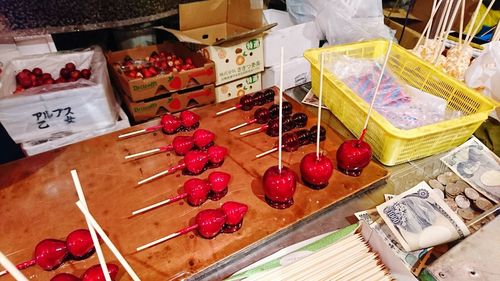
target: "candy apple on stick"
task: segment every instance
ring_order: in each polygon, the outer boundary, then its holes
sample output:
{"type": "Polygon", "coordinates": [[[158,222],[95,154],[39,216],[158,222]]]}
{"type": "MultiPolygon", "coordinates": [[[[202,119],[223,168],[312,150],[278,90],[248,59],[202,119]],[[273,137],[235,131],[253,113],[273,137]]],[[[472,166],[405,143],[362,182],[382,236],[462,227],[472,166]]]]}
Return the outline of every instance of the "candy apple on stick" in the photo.
{"type": "MultiPolygon", "coordinates": [[[[279,110],[279,105],[274,104],[268,109],[264,108],[260,108],[255,111],[252,119],[248,121],[235,126],[229,129],[229,131],[232,131],[254,123],[260,124],[264,124],[268,123],[272,119],[277,119],[279,110]]],[[[292,112],[292,105],[288,102],[283,102],[283,112],[284,116],[289,116],[292,112]]]]}
{"type": "Polygon", "coordinates": [[[175,136],[171,144],[164,146],[133,154],[125,156],[125,159],[129,159],[133,158],[144,157],[167,151],[174,151],[176,154],[181,156],[186,154],[189,151],[195,148],[203,150],[214,144],[215,134],[209,130],[199,129],[194,132],[192,136],[175,136]]]}
{"type": "Polygon", "coordinates": [[[183,186],[184,192],[178,195],[138,210],[132,212],[132,215],[136,215],[176,201],[186,198],[189,205],[194,206],[198,206],[204,203],[208,199],[216,201],[223,197],[227,192],[227,187],[231,176],[227,173],[215,171],[209,174],[207,181],[196,178],[190,179],[185,182],[183,186]]]}
{"type": "Polygon", "coordinates": [[[302,179],[305,185],[313,189],[320,189],[325,188],[328,184],[329,180],[333,173],[333,163],[329,158],[320,151],[321,131],[321,121],[322,103],[324,71],[324,52],[322,52],[320,58],[320,80],[318,112],[316,132],[316,152],[307,154],[301,159],[300,168],[302,179]]]}
{"type": "Polygon", "coordinates": [[[354,176],[359,176],[364,168],[369,164],[372,156],[372,150],[369,144],[364,141],[368,123],[384,73],[392,47],[392,41],[389,41],[388,49],[386,54],[378,81],[376,85],[369,110],[359,139],[348,140],[341,144],[341,145],[337,151],[337,164],[338,170],[347,175],[354,176]]]}
{"type": "Polygon", "coordinates": [[[257,92],[252,95],[245,95],[241,97],[239,103],[235,106],[226,109],[218,112],[217,111],[216,116],[219,116],[237,109],[241,109],[245,111],[249,111],[250,110],[255,106],[259,106],[264,104],[268,102],[272,102],[274,99],[275,92],[272,90],[269,91],[261,92],[257,92]]]}
{"type": "Polygon", "coordinates": [[[164,237],[139,247],[135,250],[140,251],[156,245],[171,239],[190,232],[196,230],[200,236],[207,239],[211,239],[221,232],[230,233],[238,230],[242,223],[244,216],[249,208],[244,204],[230,201],[225,203],[218,209],[209,209],[200,211],[196,216],[194,224],[164,237]]]}
{"type": "Polygon", "coordinates": [[[280,109],[279,107],[278,150],[278,165],[268,168],[263,175],[263,187],[266,201],[272,208],[282,209],[290,207],[293,203],[293,197],[296,187],[296,177],[294,172],[290,169],[282,165],[282,151],[283,121],[282,123],[283,116],[282,112],[283,96],[282,92],[283,86],[283,54],[284,50],[281,46],[280,80],[279,95],[279,101],[280,109]]]}

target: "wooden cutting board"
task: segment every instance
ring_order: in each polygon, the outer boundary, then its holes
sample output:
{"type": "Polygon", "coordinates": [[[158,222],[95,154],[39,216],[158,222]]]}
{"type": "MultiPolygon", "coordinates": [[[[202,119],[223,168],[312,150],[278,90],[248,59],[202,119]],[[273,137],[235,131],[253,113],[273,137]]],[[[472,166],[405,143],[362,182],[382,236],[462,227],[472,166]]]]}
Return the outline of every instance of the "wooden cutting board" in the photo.
{"type": "MultiPolygon", "coordinates": [[[[280,211],[270,207],[264,202],[261,177],[267,168],[277,164],[277,154],[255,160],[255,155],[272,147],[276,140],[262,133],[246,137],[239,137],[239,131],[228,133],[229,128],[248,119],[254,111],[245,112],[238,110],[216,118],[214,113],[235,104],[237,99],[193,110],[201,116],[201,128],[211,130],[217,134],[216,143],[229,149],[230,153],[222,167],[214,169],[227,172],[232,175],[228,194],[218,202],[208,201],[198,208],[190,207],[184,200],[134,217],[130,217],[132,211],[162,200],[179,192],[184,181],[191,177],[179,173],[163,177],[141,186],[137,186],[137,181],[175,164],[182,158],[168,152],[137,160],[125,161],[123,156],[170,143],[174,136],[165,136],[160,131],[123,140],[116,138],[119,134],[158,124],[157,120],[32,157],[0,166],[0,248],[15,264],[31,257],[36,243],[46,238],[65,239],[66,235],[73,230],[86,227],[85,221],[75,204],[77,197],[69,170],[77,169],[91,212],[140,277],[144,280],[166,280],[186,277],[199,272],[290,227],[295,223],[313,215],[336,203],[364,190],[386,178],[389,172],[372,161],[359,178],[349,177],[335,170],[328,187],[320,191],[312,190],[299,183],[294,198],[294,206],[280,211]],[[250,206],[240,231],[232,234],[221,234],[212,239],[203,239],[195,233],[185,235],[140,252],[135,251],[136,247],[157,239],[189,225],[199,210],[218,207],[228,200],[242,202],[250,206]]],[[[36,266],[22,271],[33,280],[48,280],[57,273],[68,272],[79,276],[90,266],[99,263],[94,255],[86,260],[67,262],[54,271],[47,272],[36,266]]],[[[304,154],[315,151],[315,145],[307,145],[292,153],[283,152],[284,163],[299,175],[299,163],[304,154]]],[[[336,150],[343,140],[335,131],[327,126],[327,140],[322,143],[322,148],[335,163],[336,150]]],[[[316,120],[304,107],[288,98],[292,103],[295,111],[306,112],[310,117],[307,128],[315,124],[316,120]]],[[[103,247],[107,261],[118,264],[117,260],[107,248],[103,247]]],[[[119,280],[129,280],[129,276],[121,268],[119,280]]],[[[212,170],[208,170],[198,177],[205,179],[212,170]]],[[[12,279],[8,277],[0,277],[0,281],[12,279]]]]}

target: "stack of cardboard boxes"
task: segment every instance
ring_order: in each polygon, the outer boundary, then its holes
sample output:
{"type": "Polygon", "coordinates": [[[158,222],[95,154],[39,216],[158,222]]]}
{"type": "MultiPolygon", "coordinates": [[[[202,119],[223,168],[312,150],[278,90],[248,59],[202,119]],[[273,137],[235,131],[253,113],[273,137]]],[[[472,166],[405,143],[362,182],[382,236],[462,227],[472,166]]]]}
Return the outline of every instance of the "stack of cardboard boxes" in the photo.
{"type": "Polygon", "coordinates": [[[215,64],[215,89],[217,102],[228,100],[245,94],[261,90],[261,73],[264,69],[264,55],[263,32],[273,25],[264,25],[262,19],[263,6],[261,1],[243,0],[239,1],[217,0],[211,0],[179,5],[180,30],[175,30],[164,28],[159,28],[171,33],[182,42],[199,46],[201,53],[208,59],[212,60],[215,64]]]}

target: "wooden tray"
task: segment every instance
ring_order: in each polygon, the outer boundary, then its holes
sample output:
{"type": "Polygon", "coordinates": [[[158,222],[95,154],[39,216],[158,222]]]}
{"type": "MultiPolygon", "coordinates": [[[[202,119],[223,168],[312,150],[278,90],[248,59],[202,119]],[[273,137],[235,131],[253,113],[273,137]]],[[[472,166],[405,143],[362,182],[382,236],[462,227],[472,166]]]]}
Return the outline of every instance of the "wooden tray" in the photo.
{"type": "MultiPolygon", "coordinates": [[[[294,197],[295,203],[292,207],[284,210],[273,209],[264,202],[261,177],[267,168],[277,163],[277,154],[255,160],[255,155],[272,147],[277,138],[271,138],[263,133],[242,138],[238,135],[239,131],[228,133],[228,128],[249,118],[253,112],[235,111],[216,118],[213,113],[235,104],[238,100],[232,100],[224,103],[208,106],[195,110],[202,118],[200,127],[211,130],[217,134],[216,144],[228,147],[230,153],[222,167],[215,169],[228,172],[232,175],[228,194],[218,202],[208,201],[200,207],[192,208],[182,201],[130,218],[132,211],[177,194],[187,177],[178,172],[174,175],[166,176],[141,186],[135,186],[138,181],[178,162],[181,157],[168,153],[160,154],[134,161],[124,161],[125,155],[170,143],[174,136],[153,133],[119,141],[117,136],[122,133],[157,124],[158,120],[93,139],[50,152],[0,166],[0,248],[15,264],[31,257],[36,243],[45,238],[65,239],[66,235],[73,230],[86,227],[85,221],[75,204],[77,197],[70,174],[71,169],[77,169],[87,199],[90,211],[134,269],[143,280],[167,280],[190,276],[247,251],[295,224],[323,211],[334,204],[364,190],[387,177],[389,172],[372,162],[358,178],[350,177],[335,171],[328,187],[319,191],[312,190],[299,183],[294,197]],[[197,212],[203,209],[214,208],[229,200],[247,203],[250,208],[244,220],[242,229],[232,234],[221,234],[210,240],[204,239],[193,233],[168,241],[157,246],[140,252],[135,251],[136,247],[171,233],[190,224],[197,212]]],[[[47,272],[36,266],[22,271],[35,280],[48,280],[57,273],[68,272],[80,275],[88,267],[99,262],[94,255],[86,260],[66,263],[54,271],[47,272]]],[[[284,152],[283,157],[286,166],[291,167],[298,175],[300,159],[306,154],[315,150],[315,145],[308,145],[292,153],[284,152]]],[[[335,163],[335,151],[343,140],[335,131],[327,126],[327,139],[321,146],[335,163]]],[[[294,111],[301,111],[309,114],[308,128],[315,124],[315,118],[299,104],[293,101],[294,111]]],[[[103,247],[107,261],[118,264],[117,260],[107,248],[103,247]]],[[[128,280],[129,276],[121,268],[119,280],[128,280]]],[[[212,169],[197,177],[206,178],[212,169]]],[[[0,281],[9,280],[10,277],[0,277],[0,281]]]]}

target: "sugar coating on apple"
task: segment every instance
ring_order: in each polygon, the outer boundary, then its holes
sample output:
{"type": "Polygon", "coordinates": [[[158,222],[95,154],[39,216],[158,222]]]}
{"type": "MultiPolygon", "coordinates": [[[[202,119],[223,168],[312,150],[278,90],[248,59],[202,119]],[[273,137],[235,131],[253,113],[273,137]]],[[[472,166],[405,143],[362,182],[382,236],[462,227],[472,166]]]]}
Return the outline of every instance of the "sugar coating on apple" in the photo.
{"type": "Polygon", "coordinates": [[[50,281],[81,281],[81,279],[71,274],[67,273],[59,273],[50,279],[50,281]]]}
{"type": "Polygon", "coordinates": [[[227,148],[216,145],[210,147],[207,151],[207,152],[209,156],[210,166],[211,168],[215,168],[219,167],[223,164],[224,160],[228,153],[228,152],[227,148]]]}
{"type": "Polygon", "coordinates": [[[249,95],[244,95],[246,96],[241,97],[240,101],[241,109],[245,111],[251,110],[252,109],[254,105],[254,101],[253,97],[249,95]]]}
{"type": "Polygon", "coordinates": [[[226,220],[226,216],[222,210],[209,209],[201,211],[197,214],[195,218],[195,222],[198,226],[197,230],[200,235],[205,238],[209,239],[214,237],[220,232],[224,225],[226,220]]]}
{"type": "Polygon", "coordinates": [[[211,188],[208,196],[210,200],[216,201],[219,200],[227,194],[228,190],[228,185],[231,178],[231,175],[227,173],[223,172],[216,171],[209,174],[208,179],[211,188]]]}
{"type": "Polygon", "coordinates": [[[265,96],[263,92],[257,92],[253,94],[253,97],[254,103],[256,106],[260,106],[264,105],[267,101],[265,96]]]}
{"type": "Polygon", "coordinates": [[[180,118],[184,127],[188,129],[194,129],[198,127],[199,125],[200,116],[197,114],[191,111],[185,110],[180,113],[180,118]]]}
{"type": "Polygon", "coordinates": [[[372,151],[370,145],[366,142],[354,139],[356,140],[349,140],[342,143],[338,150],[336,155],[337,159],[337,164],[338,170],[347,175],[352,176],[359,176],[364,168],[369,164],[372,157],[372,151]]]}
{"type": "Polygon", "coordinates": [[[210,185],[205,181],[200,179],[195,178],[191,179],[190,179],[185,182],[183,188],[187,195],[187,199],[188,203],[192,206],[198,206],[204,203],[206,200],[210,191],[210,185]]]}
{"type": "Polygon", "coordinates": [[[172,144],[173,148],[176,154],[181,156],[192,150],[194,146],[194,141],[192,137],[188,136],[177,136],[173,139],[172,144]]]}
{"type": "Polygon", "coordinates": [[[222,230],[223,233],[232,233],[237,231],[241,228],[244,217],[248,210],[248,205],[237,202],[232,201],[228,201],[221,206],[222,211],[226,214],[226,221],[224,226],[222,230]]]}
{"type": "Polygon", "coordinates": [[[207,130],[201,129],[197,129],[193,134],[193,138],[196,146],[200,149],[205,149],[213,145],[214,144],[215,134],[212,132],[207,130]]]}
{"type": "Polygon", "coordinates": [[[296,182],[297,182],[295,173],[287,167],[283,166],[280,172],[279,166],[274,166],[267,169],[263,176],[263,187],[265,195],[265,199],[268,204],[273,208],[282,209],[290,207],[293,203],[293,197],[296,187],[296,182]]]}
{"type": "Polygon", "coordinates": [[[313,189],[319,190],[324,188],[329,184],[329,180],[333,173],[333,164],[331,160],[326,156],[321,154],[317,157],[315,152],[307,154],[302,158],[300,165],[301,176],[303,181],[305,185],[313,189]]]}
{"type": "Polygon", "coordinates": [[[166,134],[173,134],[177,133],[180,128],[182,124],[181,120],[174,116],[169,114],[162,116],[161,124],[162,126],[162,131],[166,134]]]}
{"type": "Polygon", "coordinates": [[[75,259],[83,259],[87,257],[93,253],[95,248],[94,249],[94,244],[90,234],[89,230],[85,229],[77,229],[69,234],[66,239],[66,245],[69,252],[75,259]]]}
{"type": "Polygon", "coordinates": [[[292,115],[292,119],[295,126],[295,128],[301,128],[306,126],[308,119],[307,115],[305,113],[299,112],[292,115]]]}
{"type": "Polygon", "coordinates": [[[35,259],[37,264],[43,269],[48,271],[56,268],[61,265],[63,261],[67,258],[68,254],[68,250],[65,241],[58,240],[54,239],[45,239],[38,243],[35,248],[35,259]]]}
{"type": "Polygon", "coordinates": [[[264,108],[260,108],[256,110],[254,114],[255,122],[259,124],[264,124],[268,122],[270,118],[270,114],[268,109],[264,108]]]}
{"type": "Polygon", "coordinates": [[[266,100],[266,102],[273,102],[275,97],[275,91],[272,89],[268,89],[264,91],[264,96],[266,100]]]}
{"type": "Polygon", "coordinates": [[[193,175],[197,175],[203,172],[207,167],[207,165],[209,160],[209,156],[206,152],[200,151],[190,151],[185,154],[183,161],[182,160],[185,165],[185,168],[183,172],[186,174],[193,175]]]}
{"type": "MultiPolygon", "coordinates": [[[[81,277],[81,281],[101,281],[105,280],[104,274],[100,265],[101,264],[97,264],[92,266],[85,271],[81,277]]],[[[115,280],[117,276],[119,269],[117,265],[113,264],[106,263],[111,280],[115,280]]]]}

